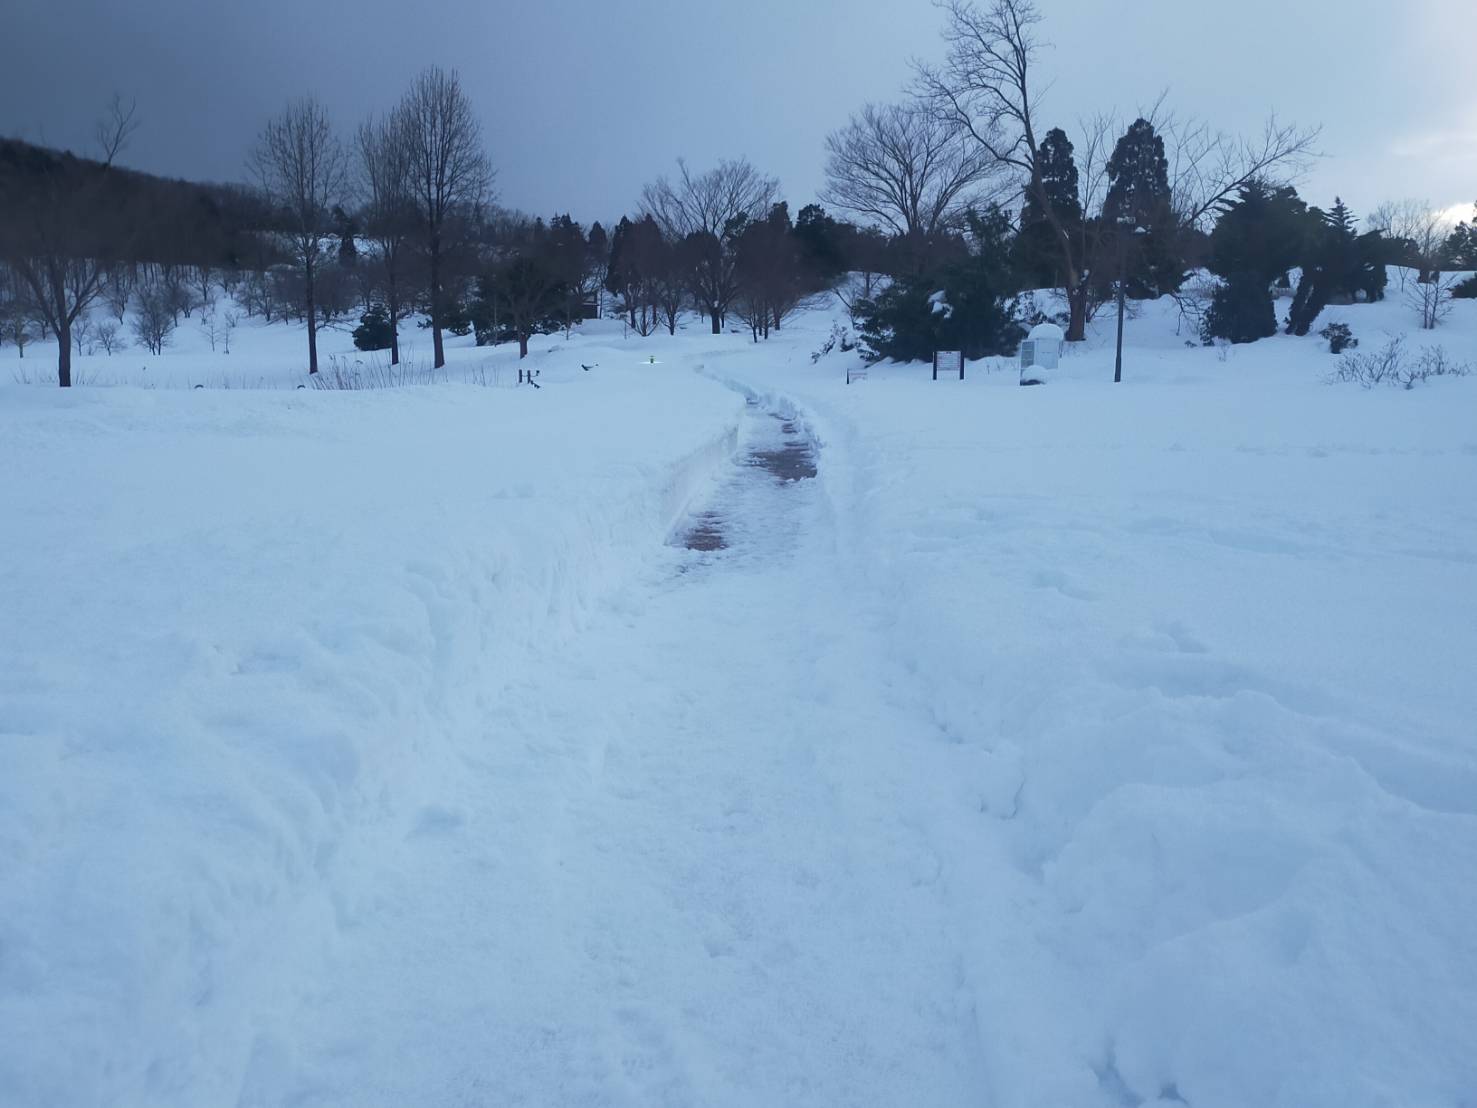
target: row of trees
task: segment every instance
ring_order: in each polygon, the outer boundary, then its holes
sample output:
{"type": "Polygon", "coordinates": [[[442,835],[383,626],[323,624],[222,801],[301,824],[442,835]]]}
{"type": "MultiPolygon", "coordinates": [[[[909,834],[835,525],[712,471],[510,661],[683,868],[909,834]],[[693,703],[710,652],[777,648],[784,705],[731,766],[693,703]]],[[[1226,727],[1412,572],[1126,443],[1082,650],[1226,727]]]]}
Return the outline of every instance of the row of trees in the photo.
{"type": "Polygon", "coordinates": [[[392,362],[399,362],[398,322],[406,315],[405,270],[412,252],[423,262],[435,368],[445,365],[443,333],[448,315],[447,278],[458,254],[468,247],[492,187],[493,173],[483,146],[481,127],[456,74],[433,66],[422,73],[390,114],[362,122],[351,145],[341,142],[324,107],[310,96],[294,102],[265,126],[250,159],[261,189],[278,219],[292,256],[301,274],[311,374],[318,372],[316,294],[319,274],[341,218],[342,204],[354,191],[363,197],[363,234],[374,243],[373,260],[380,270],[390,328],[392,362]]]}
{"type": "Polygon", "coordinates": [[[1383,296],[1385,265],[1412,265],[1424,322],[1433,326],[1454,286],[1445,273],[1477,264],[1477,231],[1465,224],[1450,230],[1413,205],[1391,205],[1372,214],[1363,231],[1340,201],[1327,212],[1307,206],[1292,187],[1318,133],[1272,122],[1248,140],[1173,115],[1162,101],[1129,121],[1101,114],[1068,131],[1040,119],[1039,13],[1033,0],[944,0],[946,53],[942,65],[918,67],[912,91],[900,104],[867,105],[827,139],[823,201],[791,214],[775,180],[741,159],[698,172],[684,163],[644,188],[637,209],[611,226],[583,227],[566,214],[546,221],[496,209],[480,125],[454,71],[426,70],[393,109],[341,137],[321,104],[310,98],[293,102],[265,126],[250,156],[256,191],[212,195],[192,223],[181,202],[149,226],[138,203],[120,220],[136,176],[113,164],[136,124],[132,108],[116,101],[97,131],[101,161],[64,160],[44,173],[10,173],[0,146],[0,215],[1,335],[22,314],[60,339],[59,378],[70,382],[71,333],[99,299],[136,305],[139,314],[190,311],[179,286],[218,280],[249,313],[306,320],[309,371],[318,371],[317,327],[358,307],[363,318],[356,340],[400,360],[400,324],[413,313],[428,316],[436,367],[445,364],[443,331],[475,332],[479,342],[517,341],[525,355],[531,334],[573,325],[608,302],[638,334],[676,330],[684,312],[696,312],[716,334],[737,322],[758,342],[779,328],[806,297],[834,288],[876,354],[914,358],[946,344],[977,354],[1009,351],[1033,311],[1019,294],[1042,287],[1059,292],[1068,340],[1076,342],[1115,289],[1137,299],[1177,295],[1210,340],[1251,341],[1285,327],[1304,335],[1327,303],[1383,296]],[[1221,285],[1203,312],[1183,290],[1189,274],[1202,267],[1220,276],[1221,285]],[[1286,320],[1278,321],[1273,293],[1279,284],[1292,296],[1286,320]],[[198,229],[198,243],[181,241],[179,227],[198,229]]]}

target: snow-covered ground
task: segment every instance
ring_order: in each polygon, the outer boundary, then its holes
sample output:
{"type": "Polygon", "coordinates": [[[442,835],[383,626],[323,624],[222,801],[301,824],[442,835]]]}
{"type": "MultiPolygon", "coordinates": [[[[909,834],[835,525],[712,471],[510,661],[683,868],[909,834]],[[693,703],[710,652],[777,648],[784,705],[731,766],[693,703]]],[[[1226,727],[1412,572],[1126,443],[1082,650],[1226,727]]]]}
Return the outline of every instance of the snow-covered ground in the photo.
{"type": "MultiPolygon", "coordinates": [[[[981,362],[962,383],[891,365],[848,387],[842,353],[811,362],[833,319],[815,311],[757,347],[740,335],[631,338],[610,322],[534,344],[543,389],[513,388],[513,352],[455,344],[445,386],[351,393],[300,391],[296,329],[238,329],[229,357],[186,345],[105,377],[108,359],[81,359],[98,382],[212,387],[0,388],[0,1018],[0,1102],[27,1105],[523,1104],[1472,1105],[1477,1096],[1477,378],[1440,380],[1408,392],[1323,383],[1334,362],[1317,339],[1280,338],[1226,352],[1186,346],[1169,305],[1149,305],[1131,323],[1124,385],[1111,385],[1110,319],[1048,387],[1020,390],[1009,369],[981,362]],[[783,483],[748,458],[773,446],[777,414],[816,445],[817,478],[783,483]],[[681,516],[715,515],[726,549],[684,551],[681,516]]],[[[1396,331],[1477,362],[1477,304],[1425,337],[1396,294],[1385,304],[1334,309],[1370,350],[1396,331]]],[[[329,335],[324,352],[350,358],[347,335],[329,335]]]]}

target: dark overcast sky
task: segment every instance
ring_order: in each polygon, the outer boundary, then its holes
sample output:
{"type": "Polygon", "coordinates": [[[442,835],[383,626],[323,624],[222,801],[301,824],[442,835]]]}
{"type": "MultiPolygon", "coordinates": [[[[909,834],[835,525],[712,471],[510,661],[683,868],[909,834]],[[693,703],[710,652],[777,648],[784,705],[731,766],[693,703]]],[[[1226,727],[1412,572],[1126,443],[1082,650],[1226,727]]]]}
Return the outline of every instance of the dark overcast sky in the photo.
{"type": "MultiPolygon", "coordinates": [[[[245,153],[264,119],[291,96],[312,91],[349,127],[367,112],[390,106],[416,71],[432,62],[459,69],[483,121],[504,204],[542,213],[569,210],[582,220],[607,219],[634,206],[642,182],[670,168],[679,154],[701,168],[723,156],[744,155],[778,178],[796,207],[812,199],[820,181],[822,139],[864,100],[894,98],[909,77],[909,57],[937,58],[940,16],[928,0],[423,0],[422,4],[370,0],[3,0],[5,45],[0,62],[0,132],[83,151],[98,111],[115,89],[137,98],[143,124],[124,162],[173,176],[241,180],[245,153]]],[[[1040,0],[1051,48],[1041,59],[1048,122],[1066,124],[1099,107],[1131,112],[1167,88],[1176,107],[1232,129],[1256,130],[1267,113],[1324,126],[1324,158],[1305,183],[1308,199],[1329,204],[1337,191],[1360,212],[1385,199],[1412,196],[1450,207],[1477,201],[1477,95],[1471,61],[1477,38],[1477,0],[1132,0],[1040,0]]]]}

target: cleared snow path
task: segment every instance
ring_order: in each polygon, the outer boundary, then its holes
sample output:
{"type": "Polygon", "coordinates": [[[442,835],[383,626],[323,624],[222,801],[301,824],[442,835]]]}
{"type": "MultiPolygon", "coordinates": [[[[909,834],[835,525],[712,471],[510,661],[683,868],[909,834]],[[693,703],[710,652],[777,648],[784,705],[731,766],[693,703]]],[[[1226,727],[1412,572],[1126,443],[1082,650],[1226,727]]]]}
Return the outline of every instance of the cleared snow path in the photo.
{"type": "Polygon", "coordinates": [[[725,549],[706,555],[675,547],[571,646],[533,660],[531,679],[503,690],[486,722],[488,741],[466,763],[457,788],[385,860],[377,898],[334,943],[319,986],[304,990],[291,1041],[264,1036],[247,1079],[245,1103],[602,1104],[979,1104],[983,1077],[970,989],[940,882],[943,865],[914,814],[941,785],[935,768],[909,765],[917,728],[890,703],[880,636],[867,611],[840,594],[835,533],[822,483],[808,479],[801,425],[751,407],[738,466],[708,505],[722,520],[725,549]]]}

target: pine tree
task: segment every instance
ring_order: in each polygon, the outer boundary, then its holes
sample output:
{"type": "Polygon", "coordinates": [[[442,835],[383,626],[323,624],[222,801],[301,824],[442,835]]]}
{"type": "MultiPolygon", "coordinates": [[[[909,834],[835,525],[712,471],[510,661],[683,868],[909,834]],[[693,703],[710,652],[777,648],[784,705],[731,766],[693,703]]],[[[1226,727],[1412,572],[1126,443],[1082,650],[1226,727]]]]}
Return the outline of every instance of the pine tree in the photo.
{"type": "Polygon", "coordinates": [[[1110,183],[1103,210],[1104,217],[1114,223],[1127,222],[1148,228],[1169,205],[1171,197],[1164,141],[1147,120],[1140,118],[1134,122],[1117,144],[1107,168],[1110,183]]]}
{"type": "Polygon", "coordinates": [[[545,249],[548,265],[557,276],[561,287],[562,301],[560,305],[566,336],[579,320],[585,291],[584,280],[587,269],[587,241],[582,226],[568,214],[557,215],[551,220],[545,249]]]}
{"type": "Polygon", "coordinates": [[[1377,231],[1361,237],[1357,231],[1357,220],[1340,198],[1336,198],[1335,207],[1326,213],[1311,209],[1312,225],[1304,239],[1303,272],[1289,315],[1287,333],[1306,337],[1324,307],[1335,301],[1353,302],[1361,293],[1369,301],[1383,298],[1387,277],[1383,261],[1385,252],[1382,238],[1377,231]]]}
{"type": "Polygon", "coordinates": [[[1240,188],[1237,199],[1222,205],[1222,213],[1210,237],[1210,269],[1225,282],[1217,291],[1201,332],[1206,342],[1221,338],[1236,343],[1251,342],[1276,334],[1277,324],[1271,289],[1273,282],[1284,278],[1302,255],[1310,224],[1308,209],[1292,188],[1271,189],[1257,180],[1240,188]]]}
{"type": "MultiPolygon", "coordinates": [[[[1015,267],[1021,284],[1030,288],[1056,288],[1062,285],[1063,254],[1056,233],[1047,220],[1041,204],[1035,193],[1027,189],[1014,250],[1015,267]]],[[[1044,188],[1052,208],[1066,226],[1069,234],[1080,234],[1083,223],[1079,176],[1074,157],[1074,146],[1060,128],[1049,131],[1040,144],[1039,153],[1044,188]]]]}
{"type": "Polygon", "coordinates": [[[819,204],[810,204],[801,209],[795,221],[794,233],[808,277],[818,287],[830,284],[846,270],[846,239],[856,231],[852,226],[834,219],[819,204]]]}
{"type": "Polygon", "coordinates": [[[1186,268],[1181,252],[1179,230],[1173,210],[1164,142],[1150,122],[1141,118],[1135,121],[1118,143],[1108,163],[1109,188],[1101,215],[1106,233],[1123,235],[1135,227],[1143,231],[1132,239],[1132,251],[1128,258],[1128,294],[1135,299],[1151,299],[1178,290],[1186,278],[1186,268]]]}
{"type": "Polygon", "coordinates": [[[967,253],[931,274],[898,278],[876,298],[859,302],[855,316],[866,351],[871,359],[929,360],[940,349],[962,350],[968,358],[1014,354],[1024,333],[1018,319],[1017,285],[1013,261],[1014,245],[1010,217],[993,204],[984,213],[967,212],[970,243],[967,253]]]}
{"type": "Polygon", "coordinates": [[[359,232],[358,223],[339,205],[334,205],[331,214],[334,234],[340,239],[337,254],[339,265],[350,269],[358,263],[358,251],[355,240],[359,232]]]}
{"type": "Polygon", "coordinates": [[[1477,269],[1477,225],[1464,222],[1459,224],[1446,240],[1442,253],[1442,262],[1447,267],[1460,270],[1477,269]]]}

